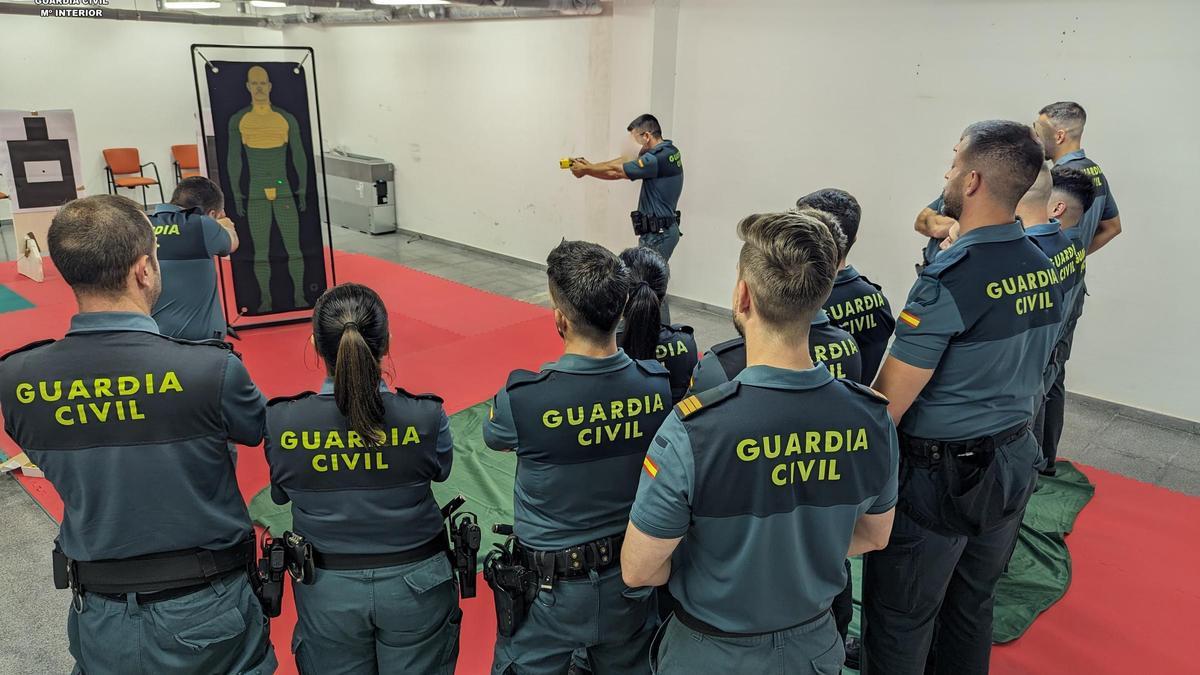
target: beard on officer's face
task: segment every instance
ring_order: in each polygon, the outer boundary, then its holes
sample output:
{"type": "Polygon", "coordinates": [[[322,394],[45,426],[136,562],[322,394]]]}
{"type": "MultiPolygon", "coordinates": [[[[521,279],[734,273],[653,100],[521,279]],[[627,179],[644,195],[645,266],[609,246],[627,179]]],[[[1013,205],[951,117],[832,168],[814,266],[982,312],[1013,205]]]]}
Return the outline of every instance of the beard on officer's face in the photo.
{"type": "Polygon", "coordinates": [[[738,314],[733,310],[731,310],[731,318],[734,325],[740,337],[745,338],[745,334],[744,325],[738,314]]]}
{"type": "Polygon", "coordinates": [[[943,193],[943,203],[942,214],[955,220],[959,220],[961,216],[963,205],[963,180],[960,176],[947,183],[943,193]]]}

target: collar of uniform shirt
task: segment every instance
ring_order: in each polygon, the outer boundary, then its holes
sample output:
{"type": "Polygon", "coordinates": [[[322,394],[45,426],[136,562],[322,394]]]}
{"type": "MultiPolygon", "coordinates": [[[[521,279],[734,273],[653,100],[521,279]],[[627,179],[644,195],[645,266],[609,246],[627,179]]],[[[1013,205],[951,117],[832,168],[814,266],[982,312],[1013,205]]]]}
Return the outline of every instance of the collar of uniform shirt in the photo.
{"type": "Polygon", "coordinates": [[[843,269],[838,271],[835,280],[834,284],[842,283],[854,280],[860,276],[856,269],[852,265],[848,265],[843,269]]]}
{"type": "Polygon", "coordinates": [[[1061,224],[1059,220],[1051,218],[1049,222],[1031,226],[1025,230],[1026,234],[1036,236],[1050,234],[1060,231],[1061,227],[1061,224]]]}
{"type": "Polygon", "coordinates": [[[618,348],[617,352],[607,357],[591,357],[575,354],[564,354],[559,360],[542,365],[542,370],[554,370],[562,372],[578,374],[591,373],[602,373],[616,371],[623,367],[631,361],[630,357],[622,349],[618,348]]]}
{"type": "Polygon", "coordinates": [[[744,384],[777,389],[788,389],[803,390],[816,388],[834,380],[833,376],[823,364],[819,364],[810,369],[802,370],[792,370],[766,365],[757,365],[749,366],[740,372],[734,379],[744,384]]]}
{"type": "Polygon", "coordinates": [[[1071,161],[1082,159],[1086,157],[1084,150],[1081,149],[1062,156],[1055,162],[1055,166],[1059,166],[1071,161]]]}
{"type": "Polygon", "coordinates": [[[165,212],[182,212],[183,210],[181,206],[169,203],[165,203],[163,204],[158,204],[153,212],[155,214],[165,212]]]}
{"type": "Polygon", "coordinates": [[[1018,220],[1011,223],[985,226],[974,229],[962,235],[954,242],[954,246],[958,247],[976,243],[999,242],[1016,240],[1027,235],[1022,223],[1018,220]]]}
{"type": "Polygon", "coordinates": [[[814,315],[810,323],[813,326],[829,324],[830,322],[827,312],[821,307],[814,315]]]}
{"type": "Polygon", "coordinates": [[[135,312],[90,312],[73,315],[67,335],[92,332],[137,331],[160,334],[159,326],[151,316],[135,312]]]}
{"type": "MultiPolygon", "coordinates": [[[[327,377],[324,381],[318,395],[333,395],[335,390],[333,378],[327,377]]],[[[379,385],[379,392],[389,392],[390,389],[386,382],[381,379],[379,385]]]]}

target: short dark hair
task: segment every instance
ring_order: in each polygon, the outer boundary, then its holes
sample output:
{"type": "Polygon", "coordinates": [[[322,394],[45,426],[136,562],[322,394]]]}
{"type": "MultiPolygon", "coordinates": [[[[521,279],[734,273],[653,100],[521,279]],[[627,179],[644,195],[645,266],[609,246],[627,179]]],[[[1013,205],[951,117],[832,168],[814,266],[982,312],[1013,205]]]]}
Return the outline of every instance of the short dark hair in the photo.
{"type": "Polygon", "coordinates": [[[66,204],[54,217],[48,233],[48,247],[55,266],[76,293],[119,294],[125,290],[130,268],[143,256],[153,256],[156,245],[155,235],[149,220],[135,202],[122,196],[98,195],[75,200],[66,204]]]}
{"type": "Polygon", "coordinates": [[[1092,177],[1080,170],[1064,166],[1057,166],[1050,171],[1053,183],[1053,191],[1062,192],[1078,202],[1079,209],[1086,210],[1090,207],[1096,196],[1096,187],[1092,177]]]}
{"type": "Polygon", "coordinates": [[[959,156],[960,166],[965,170],[975,170],[981,173],[990,193],[1003,203],[1014,208],[1036,179],[1045,159],[1045,151],[1029,125],[1005,120],[987,120],[970,125],[963,133],[964,144],[960,145],[959,156]]]}
{"type": "Polygon", "coordinates": [[[794,327],[806,331],[813,315],[824,303],[831,292],[839,261],[837,246],[829,226],[808,212],[791,211],[786,213],[755,214],[743,219],[737,227],[738,236],[744,243],[739,256],[739,275],[746,281],[757,308],[766,322],[778,327],[794,327]]]}
{"type": "Polygon", "coordinates": [[[849,241],[845,234],[838,218],[832,213],[814,208],[808,207],[796,209],[796,212],[812,217],[825,225],[829,230],[834,240],[837,251],[839,257],[839,261],[845,258],[849,249],[849,241]]]}
{"type": "Polygon", "coordinates": [[[1044,115],[1056,124],[1062,127],[1069,127],[1077,131],[1081,131],[1085,125],[1087,117],[1086,112],[1079,103],[1068,101],[1062,101],[1046,105],[1039,111],[1039,115],[1044,115]]]}
{"type": "Polygon", "coordinates": [[[826,188],[813,192],[798,199],[795,206],[799,209],[810,208],[831,214],[836,218],[842,232],[847,240],[846,254],[855,242],[857,237],[861,216],[861,207],[857,200],[849,193],[844,190],[833,188],[826,188]]]}
{"type": "Polygon", "coordinates": [[[630,289],[630,276],[626,267],[613,253],[601,246],[589,242],[564,240],[551,251],[547,259],[547,270],[550,292],[555,304],[585,336],[594,340],[606,339],[614,333],[623,312],[630,289]]]}
{"type": "Polygon", "coordinates": [[[192,176],[181,180],[177,185],[171,197],[171,203],[184,209],[197,208],[206,214],[211,211],[220,211],[224,206],[224,196],[220,187],[212,180],[203,176],[192,176]]]}
{"type": "Polygon", "coordinates": [[[659,122],[657,118],[651,114],[645,113],[637,117],[628,125],[627,130],[631,132],[635,130],[642,132],[649,132],[652,136],[661,138],[662,134],[662,130],[659,122]]]}

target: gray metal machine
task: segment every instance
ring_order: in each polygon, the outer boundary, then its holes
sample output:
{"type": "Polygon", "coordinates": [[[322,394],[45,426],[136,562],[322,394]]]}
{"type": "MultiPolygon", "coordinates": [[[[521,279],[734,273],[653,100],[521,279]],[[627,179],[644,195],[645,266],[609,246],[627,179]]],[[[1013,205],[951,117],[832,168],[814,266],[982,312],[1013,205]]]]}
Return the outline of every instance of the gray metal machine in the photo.
{"type": "Polygon", "coordinates": [[[331,223],[375,235],[392,232],[398,228],[394,200],[395,188],[393,164],[379,158],[337,151],[324,153],[331,223]]]}

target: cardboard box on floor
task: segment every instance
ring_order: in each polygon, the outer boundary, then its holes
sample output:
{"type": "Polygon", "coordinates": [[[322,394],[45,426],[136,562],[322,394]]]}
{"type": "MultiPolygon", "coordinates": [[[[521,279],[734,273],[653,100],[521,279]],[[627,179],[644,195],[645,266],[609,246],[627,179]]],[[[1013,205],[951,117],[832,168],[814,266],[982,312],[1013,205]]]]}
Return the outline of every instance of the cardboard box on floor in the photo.
{"type": "Polygon", "coordinates": [[[44,473],[35,465],[31,461],[24,452],[15,456],[0,464],[0,475],[19,470],[26,476],[31,477],[44,478],[44,473]]]}

